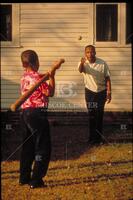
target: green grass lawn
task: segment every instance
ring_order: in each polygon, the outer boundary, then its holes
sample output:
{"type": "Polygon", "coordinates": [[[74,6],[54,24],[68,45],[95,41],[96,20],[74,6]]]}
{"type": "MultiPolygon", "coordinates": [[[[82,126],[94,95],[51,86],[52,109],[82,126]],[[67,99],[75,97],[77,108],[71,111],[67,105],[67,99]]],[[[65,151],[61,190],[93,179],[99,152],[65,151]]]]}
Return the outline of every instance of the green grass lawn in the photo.
{"type": "MultiPolygon", "coordinates": [[[[130,200],[133,198],[132,189],[133,184],[132,173],[133,173],[132,168],[132,143],[111,143],[113,144],[108,144],[90,147],[85,144],[86,148],[82,154],[76,158],[72,158],[72,156],[66,156],[72,152],[76,154],[74,151],[74,145],[70,152],[68,144],[66,154],[64,154],[64,159],[57,160],[51,160],[48,172],[45,181],[48,186],[47,188],[40,188],[31,190],[28,185],[23,186],[19,186],[18,182],[19,176],[19,161],[3,161],[1,165],[2,176],[1,177],[2,188],[1,194],[2,200],[130,200]]],[[[82,148],[82,146],[79,142],[80,148],[82,148]]]]}

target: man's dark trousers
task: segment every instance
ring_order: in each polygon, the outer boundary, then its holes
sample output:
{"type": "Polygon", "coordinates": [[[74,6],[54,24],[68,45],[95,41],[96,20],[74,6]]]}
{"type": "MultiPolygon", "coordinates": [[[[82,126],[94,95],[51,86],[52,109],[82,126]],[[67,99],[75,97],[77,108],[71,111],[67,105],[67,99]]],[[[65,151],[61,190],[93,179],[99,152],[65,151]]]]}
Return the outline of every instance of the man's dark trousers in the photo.
{"type": "Polygon", "coordinates": [[[96,93],[85,88],[85,98],[88,111],[89,119],[89,141],[91,142],[98,143],[102,141],[103,139],[103,120],[104,108],[106,100],[106,90],[104,90],[100,92],[96,93]]]}

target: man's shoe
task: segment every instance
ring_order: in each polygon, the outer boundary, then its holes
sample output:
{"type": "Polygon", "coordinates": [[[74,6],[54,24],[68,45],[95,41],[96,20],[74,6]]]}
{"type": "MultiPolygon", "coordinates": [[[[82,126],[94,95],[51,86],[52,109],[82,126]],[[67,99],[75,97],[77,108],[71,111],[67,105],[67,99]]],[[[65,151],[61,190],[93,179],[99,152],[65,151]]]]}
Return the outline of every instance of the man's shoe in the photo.
{"type": "Polygon", "coordinates": [[[24,182],[19,182],[19,185],[22,186],[28,184],[29,184],[30,181],[22,181],[24,182]]]}
{"type": "Polygon", "coordinates": [[[46,186],[48,185],[44,184],[43,180],[41,180],[36,182],[30,183],[30,188],[32,189],[39,188],[48,187],[46,186]]]}

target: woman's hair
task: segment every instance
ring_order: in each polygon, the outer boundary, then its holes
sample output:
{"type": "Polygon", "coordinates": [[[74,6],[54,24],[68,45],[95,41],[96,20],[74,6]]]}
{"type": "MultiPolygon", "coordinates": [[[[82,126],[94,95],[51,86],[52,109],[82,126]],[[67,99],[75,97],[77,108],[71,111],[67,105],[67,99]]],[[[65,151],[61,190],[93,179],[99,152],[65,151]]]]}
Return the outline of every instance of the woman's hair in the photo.
{"type": "Polygon", "coordinates": [[[35,68],[37,63],[38,63],[38,56],[36,52],[32,50],[27,50],[23,52],[22,52],[21,56],[21,60],[23,65],[24,68],[25,66],[25,68],[29,66],[33,68],[34,69],[35,68]]]}

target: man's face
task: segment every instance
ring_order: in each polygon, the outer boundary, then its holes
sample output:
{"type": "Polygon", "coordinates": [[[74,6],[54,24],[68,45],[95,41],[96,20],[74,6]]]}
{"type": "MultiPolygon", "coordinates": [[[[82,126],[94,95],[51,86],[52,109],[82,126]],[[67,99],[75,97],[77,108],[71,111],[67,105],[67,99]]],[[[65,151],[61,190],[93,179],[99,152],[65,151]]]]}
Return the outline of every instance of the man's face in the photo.
{"type": "Polygon", "coordinates": [[[86,47],[85,54],[85,55],[89,61],[95,61],[95,54],[96,56],[95,48],[89,47],[87,49],[86,47]]]}

